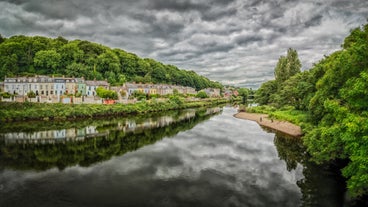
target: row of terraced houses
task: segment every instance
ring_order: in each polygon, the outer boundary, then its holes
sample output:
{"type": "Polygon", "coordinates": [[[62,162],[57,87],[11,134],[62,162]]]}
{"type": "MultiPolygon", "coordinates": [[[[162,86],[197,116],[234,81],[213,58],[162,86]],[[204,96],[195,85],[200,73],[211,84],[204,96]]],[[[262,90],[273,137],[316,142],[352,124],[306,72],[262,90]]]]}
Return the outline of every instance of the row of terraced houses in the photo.
{"type": "MultiPolygon", "coordinates": [[[[42,76],[36,76],[34,77],[18,77],[12,78],[6,77],[4,82],[0,82],[0,87],[1,91],[14,95],[20,100],[24,100],[28,93],[32,91],[36,94],[36,98],[37,102],[61,102],[60,97],[67,95],[74,95],[78,94],[83,97],[83,100],[93,99],[94,100],[98,99],[96,92],[97,87],[103,87],[111,90],[115,90],[119,95],[119,99],[128,99],[136,90],[148,94],[153,94],[164,95],[173,94],[175,90],[179,93],[186,94],[196,94],[197,92],[194,88],[182,86],[162,84],[151,84],[131,83],[127,83],[121,86],[110,86],[107,81],[87,80],[83,78],[58,77],[42,76]],[[122,98],[120,94],[127,94],[122,98]],[[121,93],[123,91],[126,93],[121,93]]],[[[220,89],[205,89],[209,96],[220,96],[220,89]]]]}

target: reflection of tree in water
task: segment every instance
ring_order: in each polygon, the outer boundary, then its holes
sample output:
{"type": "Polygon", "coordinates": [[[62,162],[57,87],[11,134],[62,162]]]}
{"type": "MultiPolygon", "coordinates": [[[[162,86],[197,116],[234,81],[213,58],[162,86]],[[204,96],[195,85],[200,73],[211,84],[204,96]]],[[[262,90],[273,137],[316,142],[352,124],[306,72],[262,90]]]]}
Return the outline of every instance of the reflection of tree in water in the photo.
{"type": "MultiPolygon", "coordinates": [[[[98,137],[82,140],[84,141],[76,141],[48,144],[6,144],[0,141],[0,166],[10,168],[21,170],[44,170],[56,167],[63,169],[69,166],[73,166],[77,165],[84,166],[89,166],[95,163],[110,159],[112,156],[116,156],[124,154],[128,152],[136,150],[145,145],[152,144],[165,137],[171,137],[182,131],[190,129],[199,123],[208,119],[217,113],[202,115],[204,113],[196,113],[194,117],[174,122],[169,125],[156,128],[126,132],[119,129],[118,124],[104,120],[99,121],[93,123],[100,123],[97,127],[101,130],[109,130],[108,136],[104,137],[98,137]]],[[[137,123],[144,121],[145,117],[137,117],[137,123]]],[[[176,118],[180,117],[180,113],[176,112],[171,112],[176,118]]]]}
{"type": "Polygon", "coordinates": [[[274,143],[277,149],[278,153],[280,159],[285,161],[288,171],[295,170],[298,164],[303,165],[303,172],[304,178],[298,181],[297,184],[301,190],[302,194],[302,207],[331,206],[335,207],[344,206],[345,186],[343,178],[339,170],[339,167],[335,164],[330,164],[318,165],[310,161],[300,138],[289,137],[280,133],[275,133],[274,143]]]}
{"type": "Polygon", "coordinates": [[[304,154],[305,150],[305,148],[302,143],[300,139],[301,138],[295,138],[287,135],[283,135],[283,134],[277,132],[275,135],[274,143],[277,149],[279,158],[285,161],[287,166],[287,170],[290,171],[296,169],[298,163],[303,163],[303,159],[304,159],[306,155],[304,154]]]}

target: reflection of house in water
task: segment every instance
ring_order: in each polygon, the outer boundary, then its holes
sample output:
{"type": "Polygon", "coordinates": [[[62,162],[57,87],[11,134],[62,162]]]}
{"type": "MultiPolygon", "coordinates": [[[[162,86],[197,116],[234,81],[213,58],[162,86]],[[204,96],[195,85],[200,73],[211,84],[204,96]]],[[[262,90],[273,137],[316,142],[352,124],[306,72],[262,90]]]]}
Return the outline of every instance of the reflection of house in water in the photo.
{"type": "Polygon", "coordinates": [[[96,126],[87,126],[86,129],[86,134],[94,134],[98,133],[97,128],[96,130],[96,126]]]}
{"type": "MultiPolygon", "coordinates": [[[[130,119],[122,120],[117,122],[111,123],[111,125],[100,133],[97,129],[97,126],[90,125],[83,128],[78,128],[62,129],[43,131],[34,132],[0,133],[0,138],[5,140],[5,143],[57,143],[63,143],[71,141],[82,141],[86,139],[97,137],[107,137],[110,133],[110,131],[116,131],[116,130],[128,132],[132,132],[155,128],[163,127],[168,126],[171,124],[185,120],[188,120],[196,116],[196,110],[187,110],[183,112],[178,115],[177,114],[170,116],[171,115],[160,116],[162,117],[149,118],[142,120],[137,123],[135,119],[130,119]]],[[[211,114],[216,113],[221,111],[221,108],[213,108],[205,110],[205,114],[211,114]]]]}
{"type": "Polygon", "coordinates": [[[54,133],[54,137],[55,139],[59,139],[66,138],[66,130],[64,129],[60,130],[55,130],[54,133]]]}
{"type": "Polygon", "coordinates": [[[76,136],[76,129],[74,128],[69,128],[71,129],[66,129],[66,136],[67,140],[69,138],[75,138],[76,136]]]}
{"type": "Polygon", "coordinates": [[[134,131],[137,125],[136,124],[135,120],[128,120],[126,121],[127,131],[134,131]]]}
{"type": "Polygon", "coordinates": [[[84,137],[86,134],[86,128],[82,128],[80,129],[76,129],[76,137],[84,137]]]}
{"type": "Polygon", "coordinates": [[[215,107],[217,108],[207,108],[206,112],[206,116],[207,115],[220,112],[221,110],[221,108],[219,107],[215,107]]]}
{"type": "Polygon", "coordinates": [[[164,117],[160,117],[158,121],[159,125],[157,126],[161,127],[166,126],[174,122],[174,121],[173,117],[167,116],[162,116],[164,117]]]}

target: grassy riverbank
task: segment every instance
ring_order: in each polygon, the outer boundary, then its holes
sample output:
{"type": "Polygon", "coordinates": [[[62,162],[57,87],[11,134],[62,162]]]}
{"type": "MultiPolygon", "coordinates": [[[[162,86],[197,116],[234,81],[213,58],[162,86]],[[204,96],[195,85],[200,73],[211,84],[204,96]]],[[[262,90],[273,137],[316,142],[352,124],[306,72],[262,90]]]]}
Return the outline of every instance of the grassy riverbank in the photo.
{"type": "Polygon", "coordinates": [[[153,112],[173,110],[217,105],[228,102],[224,99],[208,99],[197,101],[189,101],[177,99],[171,99],[165,102],[152,101],[148,102],[143,101],[133,104],[116,104],[112,105],[92,104],[74,104],[76,105],[60,104],[34,103],[0,103],[0,122],[24,121],[29,120],[61,120],[96,117],[107,116],[115,116],[131,114],[139,114],[153,112]]]}
{"type": "Polygon", "coordinates": [[[307,112],[302,111],[294,109],[294,107],[286,107],[278,109],[275,108],[270,106],[264,105],[265,106],[250,107],[245,109],[246,112],[251,113],[256,113],[267,114],[270,119],[275,119],[289,122],[299,126],[304,130],[304,129],[309,128],[310,125],[308,121],[309,118],[307,112]]]}

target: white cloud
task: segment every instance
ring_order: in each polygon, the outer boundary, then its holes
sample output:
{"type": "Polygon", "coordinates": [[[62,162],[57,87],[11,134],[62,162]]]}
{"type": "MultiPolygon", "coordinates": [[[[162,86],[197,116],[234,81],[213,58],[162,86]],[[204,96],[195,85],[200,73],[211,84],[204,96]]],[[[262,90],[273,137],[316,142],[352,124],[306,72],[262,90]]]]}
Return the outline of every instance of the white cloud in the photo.
{"type": "Polygon", "coordinates": [[[368,15],[368,1],[358,0],[353,2],[336,0],[322,1],[318,0],[304,1],[287,1],[283,0],[271,1],[235,0],[231,1],[213,0],[199,2],[186,0],[179,1],[147,0],[123,1],[58,1],[54,3],[47,3],[36,0],[29,1],[16,1],[0,2],[1,11],[0,16],[0,34],[7,36],[21,34],[28,35],[63,36],[70,39],[78,38],[92,41],[107,45],[114,48],[120,48],[137,54],[144,57],[154,58],[167,64],[174,64],[183,69],[193,70],[214,80],[245,86],[258,87],[262,81],[272,79],[273,69],[280,55],[284,55],[288,47],[293,47],[298,51],[304,69],[308,69],[315,62],[334,51],[339,49],[344,37],[348,35],[351,29],[365,23],[368,15]]]}

